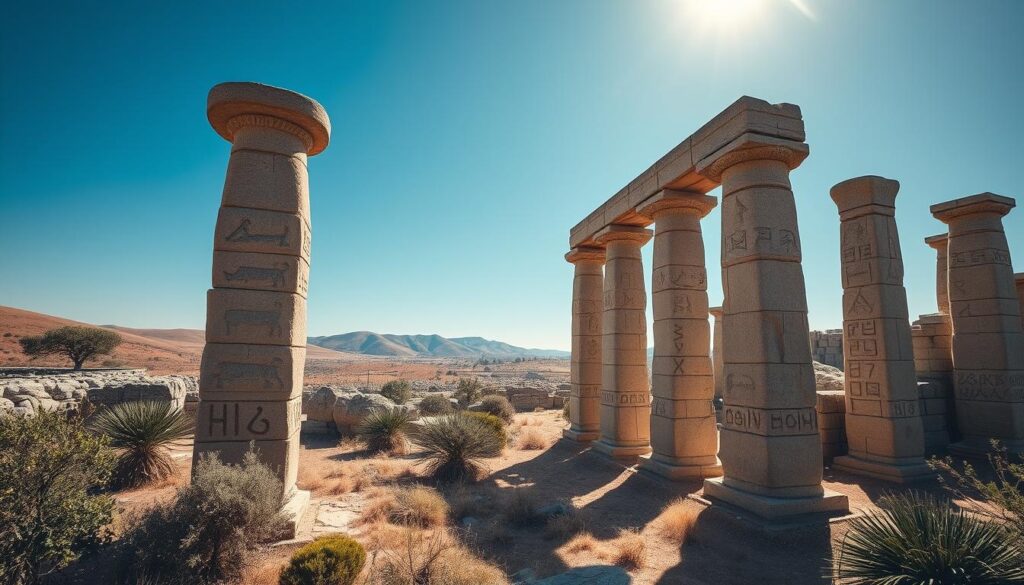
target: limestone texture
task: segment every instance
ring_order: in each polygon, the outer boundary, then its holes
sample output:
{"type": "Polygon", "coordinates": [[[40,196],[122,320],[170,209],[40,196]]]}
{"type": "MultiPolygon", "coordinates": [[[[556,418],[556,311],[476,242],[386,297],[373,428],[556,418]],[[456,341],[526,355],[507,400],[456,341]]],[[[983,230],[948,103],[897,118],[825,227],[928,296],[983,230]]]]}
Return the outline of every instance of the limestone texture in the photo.
{"type": "Polygon", "coordinates": [[[605,261],[605,250],[598,248],[575,248],[566,255],[566,260],[574,265],[572,308],[571,340],[569,413],[570,427],[562,433],[567,438],[581,442],[588,442],[597,439],[600,433],[602,366],[603,266],[605,261]]]}

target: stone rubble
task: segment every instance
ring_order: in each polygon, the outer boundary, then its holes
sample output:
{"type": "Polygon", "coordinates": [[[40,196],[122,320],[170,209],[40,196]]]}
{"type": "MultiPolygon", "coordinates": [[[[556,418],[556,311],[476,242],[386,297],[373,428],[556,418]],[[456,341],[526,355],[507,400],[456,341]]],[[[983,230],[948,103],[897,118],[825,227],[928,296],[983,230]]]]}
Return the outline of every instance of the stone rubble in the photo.
{"type": "Polygon", "coordinates": [[[93,406],[111,405],[124,402],[145,400],[170,401],[179,409],[187,409],[188,398],[197,396],[198,388],[196,377],[175,375],[161,376],[148,376],[145,369],[109,370],[87,370],[77,371],[54,369],[11,368],[0,370],[0,416],[13,414],[32,415],[41,410],[78,410],[82,402],[87,399],[93,406]]]}

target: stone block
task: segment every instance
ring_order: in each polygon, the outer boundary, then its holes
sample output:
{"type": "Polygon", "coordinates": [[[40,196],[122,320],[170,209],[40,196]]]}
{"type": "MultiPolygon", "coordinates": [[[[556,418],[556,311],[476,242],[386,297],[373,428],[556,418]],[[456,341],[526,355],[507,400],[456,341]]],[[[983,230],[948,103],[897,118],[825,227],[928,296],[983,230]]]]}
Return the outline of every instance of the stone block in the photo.
{"type": "Polygon", "coordinates": [[[806,338],[808,330],[806,312],[781,312],[773,311],[732,314],[727,312],[725,316],[724,335],[724,352],[726,364],[749,363],[809,364],[811,360],[806,338]]]}
{"type": "Polygon", "coordinates": [[[813,406],[816,401],[814,393],[814,372],[811,364],[749,364],[725,363],[725,387],[724,394],[726,403],[739,406],[749,406],[757,408],[799,408],[813,406]]]}
{"type": "Polygon", "coordinates": [[[258,452],[260,460],[276,471],[286,486],[294,486],[296,482],[300,448],[299,431],[297,427],[294,434],[286,440],[228,441],[197,441],[195,446],[193,463],[202,454],[216,452],[224,463],[239,464],[251,448],[258,452]]]}
{"type": "Polygon", "coordinates": [[[308,263],[310,254],[311,234],[307,220],[297,215],[256,209],[233,207],[221,207],[217,220],[214,239],[214,250],[300,256],[308,263]]]}
{"type": "Polygon", "coordinates": [[[305,347],[306,342],[306,299],[297,294],[235,289],[211,289],[208,293],[206,333],[207,342],[219,343],[286,345],[305,347]]]}
{"type": "Polygon", "coordinates": [[[285,440],[292,436],[301,427],[301,398],[297,398],[287,401],[266,401],[252,402],[203,400],[198,412],[197,435],[204,441],[220,441],[285,440]]]}
{"type": "MultiPolygon", "coordinates": [[[[768,311],[806,312],[805,281],[800,263],[777,261],[759,261],[733,265],[723,269],[723,285],[725,292],[725,311],[727,315],[768,311]]],[[[800,336],[805,337],[808,331],[804,330],[800,336]]]]}
{"type": "Polygon", "coordinates": [[[246,150],[233,152],[229,160],[222,201],[222,206],[253,208],[290,213],[309,218],[309,198],[308,173],[304,158],[275,153],[246,150]]]}
{"type": "Polygon", "coordinates": [[[242,252],[214,251],[212,286],[219,288],[254,289],[298,294],[306,298],[308,288],[309,264],[301,257],[282,254],[273,254],[242,252]]]}
{"type": "Polygon", "coordinates": [[[200,392],[203,400],[287,400],[301,396],[305,353],[305,347],[235,344],[207,343],[204,349],[200,371],[200,392]]]}
{"type": "Polygon", "coordinates": [[[797,496],[820,494],[822,473],[821,440],[818,433],[803,435],[776,437],[767,440],[762,436],[723,428],[720,433],[721,445],[719,455],[722,460],[725,476],[738,482],[749,491],[766,494],[776,493],[780,496],[797,496]]]}

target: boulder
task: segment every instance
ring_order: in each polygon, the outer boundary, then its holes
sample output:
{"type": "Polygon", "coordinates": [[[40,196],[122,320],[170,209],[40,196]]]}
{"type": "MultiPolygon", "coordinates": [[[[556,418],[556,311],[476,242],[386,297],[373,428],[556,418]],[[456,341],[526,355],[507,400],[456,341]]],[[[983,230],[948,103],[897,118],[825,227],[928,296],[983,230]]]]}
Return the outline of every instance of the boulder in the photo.
{"type": "Polygon", "coordinates": [[[339,387],[323,386],[309,393],[303,393],[302,402],[302,410],[307,416],[308,421],[334,422],[333,410],[338,398],[347,392],[339,387]]]}
{"type": "Polygon", "coordinates": [[[843,371],[835,367],[823,364],[815,361],[813,365],[815,376],[816,390],[821,391],[844,391],[844,375],[843,371]]]}
{"type": "Polygon", "coordinates": [[[14,402],[8,399],[4,398],[0,398],[0,416],[8,415],[14,412],[15,406],[14,402]]]}
{"type": "Polygon", "coordinates": [[[333,406],[332,418],[340,434],[353,434],[355,426],[359,424],[365,416],[374,410],[382,408],[392,408],[396,406],[390,399],[378,394],[366,394],[356,391],[342,393],[336,400],[333,406]]]}
{"type": "Polygon", "coordinates": [[[533,412],[536,408],[547,409],[553,408],[553,400],[547,389],[535,387],[510,387],[506,389],[506,396],[517,412],[533,412]]]}

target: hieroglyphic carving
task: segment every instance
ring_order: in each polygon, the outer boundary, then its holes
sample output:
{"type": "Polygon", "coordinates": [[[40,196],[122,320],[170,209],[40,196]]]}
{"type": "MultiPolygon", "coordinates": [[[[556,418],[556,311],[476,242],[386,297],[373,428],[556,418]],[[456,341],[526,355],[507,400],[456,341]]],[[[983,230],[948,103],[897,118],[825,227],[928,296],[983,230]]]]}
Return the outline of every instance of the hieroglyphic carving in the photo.
{"type": "Polygon", "coordinates": [[[216,389],[224,389],[225,384],[231,384],[243,381],[260,382],[264,389],[283,388],[285,384],[279,374],[279,365],[282,360],[273,357],[272,364],[266,364],[239,362],[222,362],[218,364],[218,373],[214,375],[216,389]]]}
{"type": "Polygon", "coordinates": [[[764,409],[741,406],[726,406],[723,418],[723,426],[736,431],[767,436],[776,436],[799,435],[817,433],[818,429],[816,411],[812,408],[778,409],[764,409]]]}
{"type": "MultiPolygon", "coordinates": [[[[231,242],[254,243],[271,243],[281,247],[288,247],[289,226],[283,226],[283,231],[279,234],[267,234],[251,233],[249,229],[251,223],[250,219],[245,218],[240,222],[239,226],[225,237],[225,241],[231,242]]],[[[308,255],[308,250],[305,249],[305,240],[304,242],[304,250],[308,255]]]]}
{"type": "Polygon", "coordinates": [[[229,282],[239,281],[245,283],[257,283],[262,282],[267,283],[274,287],[280,287],[284,285],[285,279],[285,274],[289,266],[285,263],[279,263],[277,268],[258,267],[248,266],[239,266],[232,273],[226,270],[222,271],[226,280],[229,282]]]}
{"type": "MultiPolygon", "coordinates": [[[[269,335],[274,336],[280,336],[282,332],[281,311],[247,310],[249,309],[229,309],[224,312],[224,319],[226,331],[228,335],[232,334],[233,330],[241,326],[262,327],[266,327],[269,335]]],[[[280,302],[274,304],[280,307],[280,302]]]]}

